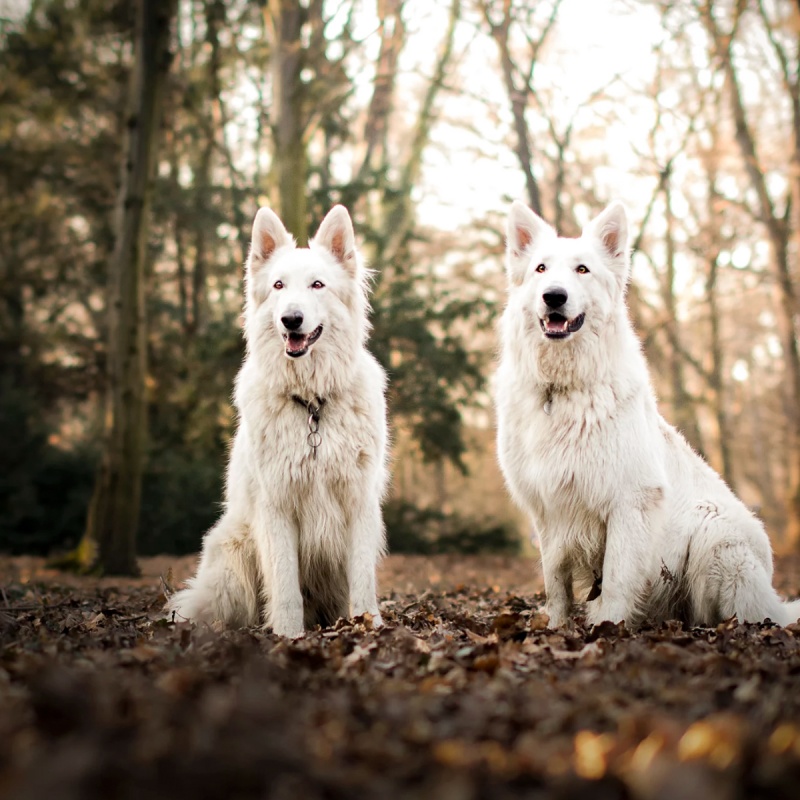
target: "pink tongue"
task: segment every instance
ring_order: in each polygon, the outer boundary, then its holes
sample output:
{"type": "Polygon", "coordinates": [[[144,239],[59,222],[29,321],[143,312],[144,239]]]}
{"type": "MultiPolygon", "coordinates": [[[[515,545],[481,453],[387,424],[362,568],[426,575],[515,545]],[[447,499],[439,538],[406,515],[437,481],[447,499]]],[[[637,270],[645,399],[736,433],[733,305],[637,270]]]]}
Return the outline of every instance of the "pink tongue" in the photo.
{"type": "Polygon", "coordinates": [[[565,320],[546,320],[546,330],[550,332],[563,332],[567,330],[568,320],[564,319],[565,320]]]}
{"type": "Polygon", "coordinates": [[[291,352],[297,352],[303,350],[306,345],[307,336],[290,334],[287,341],[287,349],[291,352]]]}

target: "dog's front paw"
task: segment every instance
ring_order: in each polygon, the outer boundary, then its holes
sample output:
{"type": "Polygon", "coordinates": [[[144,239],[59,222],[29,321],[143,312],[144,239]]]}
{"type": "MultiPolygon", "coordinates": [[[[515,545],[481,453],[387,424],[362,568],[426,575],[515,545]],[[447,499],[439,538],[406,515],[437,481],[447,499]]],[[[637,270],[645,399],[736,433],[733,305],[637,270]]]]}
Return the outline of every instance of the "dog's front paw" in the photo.
{"type": "Polygon", "coordinates": [[[625,622],[629,615],[628,610],[620,605],[601,602],[602,597],[587,603],[587,610],[586,621],[589,626],[593,626],[605,622],[610,622],[614,624],[625,622]]]}
{"type": "Polygon", "coordinates": [[[298,638],[305,634],[302,611],[299,613],[274,613],[271,622],[271,627],[274,634],[290,638],[298,638]]]}
{"type": "Polygon", "coordinates": [[[364,623],[368,629],[376,629],[385,625],[378,609],[372,610],[354,611],[351,617],[363,619],[364,623]]]}
{"type": "Polygon", "coordinates": [[[384,623],[380,613],[377,611],[371,614],[372,620],[372,627],[376,629],[382,627],[384,623]]]}
{"type": "Polygon", "coordinates": [[[274,623],[271,627],[274,634],[292,639],[296,639],[301,637],[304,635],[305,631],[302,625],[301,626],[278,623],[274,623]]]}
{"type": "Polygon", "coordinates": [[[566,626],[570,621],[569,615],[566,609],[553,606],[546,606],[544,610],[549,620],[547,627],[550,629],[560,628],[566,626]]]}

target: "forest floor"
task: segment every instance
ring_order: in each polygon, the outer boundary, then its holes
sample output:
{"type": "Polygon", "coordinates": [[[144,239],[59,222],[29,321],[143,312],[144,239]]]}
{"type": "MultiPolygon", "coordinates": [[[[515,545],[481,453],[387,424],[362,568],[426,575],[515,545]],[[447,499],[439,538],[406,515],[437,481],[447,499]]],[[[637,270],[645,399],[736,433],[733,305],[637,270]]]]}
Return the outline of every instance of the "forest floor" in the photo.
{"type": "MultiPolygon", "coordinates": [[[[176,584],[192,572],[194,559],[143,559],[141,579],[81,579],[52,572],[35,558],[0,559],[0,797],[21,800],[96,798],[205,798],[465,800],[519,798],[771,798],[800,797],[800,626],[737,625],[731,621],[711,629],[685,629],[674,623],[631,633],[610,624],[587,630],[579,619],[572,630],[549,631],[542,610],[541,580],[535,562],[524,558],[391,556],[381,570],[383,628],[375,632],[367,617],[288,641],[256,629],[221,632],[164,619],[162,579],[176,584]]],[[[800,557],[778,559],[776,583],[786,594],[800,594],[800,557]]]]}

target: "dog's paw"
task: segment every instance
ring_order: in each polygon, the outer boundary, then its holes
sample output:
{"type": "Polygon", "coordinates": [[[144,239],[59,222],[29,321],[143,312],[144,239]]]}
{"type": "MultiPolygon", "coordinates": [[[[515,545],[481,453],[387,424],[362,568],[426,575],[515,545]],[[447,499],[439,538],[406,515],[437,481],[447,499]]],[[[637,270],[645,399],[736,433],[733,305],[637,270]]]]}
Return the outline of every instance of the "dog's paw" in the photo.
{"type": "Polygon", "coordinates": [[[304,635],[305,631],[303,622],[302,611],[298,614],[296,613],[274,614],[270,626],[274,634],[288,638],[295,639],[304,635]]]}
{"type": "Polygon", "coordinates": [[[607,603],[603,604],[600,597],[599,599],[587,603],[586,623],[590,626],[598,625],[604,622],[609,622],[615,624],[623,623],[629,615],[627,609],[607,603]]]}
{"type": "Polygon", "coordinates": [[[352,614],[353,620],[363,621],[363,623],[367,629],[376,629],[382,627],[384,623],[379,611],[377,609],[373,611],[367,610],[352,614]]]}
{"type": "Polygon", "coordinates": [[[553,607],[545,607],[545,613],[549,620],[547,626],[550,629],[561,628],[567,626],[570,622],[570,617],[566,610],[553,607]]]}
{"type": "Polygon", "coordinates": [[[303,626],[289,625],[278,623],[273,623],[270,629],[276,635],[292,639],[297,639],[302,637],[306,634],[303,626]]]}

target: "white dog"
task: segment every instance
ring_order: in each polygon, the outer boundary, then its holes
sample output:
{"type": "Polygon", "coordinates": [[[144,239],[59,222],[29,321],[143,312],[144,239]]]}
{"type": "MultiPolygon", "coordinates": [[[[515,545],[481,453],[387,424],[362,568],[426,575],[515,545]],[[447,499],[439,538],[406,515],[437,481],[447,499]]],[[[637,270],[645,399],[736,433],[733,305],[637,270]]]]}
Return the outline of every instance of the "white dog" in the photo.
{"type": "Polygon", "coordinates": [[[375,566],[385,547],[381,505],[387,482],[387,435],[385,401],[386,375],[364,346],[369,333],[367,287],[368,275],[357,252],[351,219],[343,206],[335,206],[325,218],[309,248],[299,248],[271,209],[261,208],[255,219],[246,273],[245,334],[248,352],[236,382],[234,398],[240,418],[228,465],[225,513],[205,538],[197,576],[168,603],[179,618],[210,622],[220,620],[231,626],[268,625],[278,634],[295,637],[314,624],[330,625],[338,618],[370,612],[376,625],[381,624],[376,595],[375,566]]]}
{"type": "Polygon", "coordinates": [[[627,315],[624,298],[630,270],[626,213],[621,204],[612,205],[586,227],[579,239],[564,239],[523,204],[516,201],[510,213],[507,248],[509,300],[501,322],[502,350],[496,385],[499,459],[514,499],[530,513],[539,534],[548,613],[552,627],[566,624],[573,601],[573,578],[591,591],[587,620],[591,625],[607,620],[635,625],[645,619],[681,618],[691,624],[710,625],[736,615],[740,621],[770,620],[787,625],[800,617],[800,601],[782,604],[771,584],[772,554],[766,531],[716,473],[688,446],[682,436],[659,416],[644,357],[627,315]]]}

